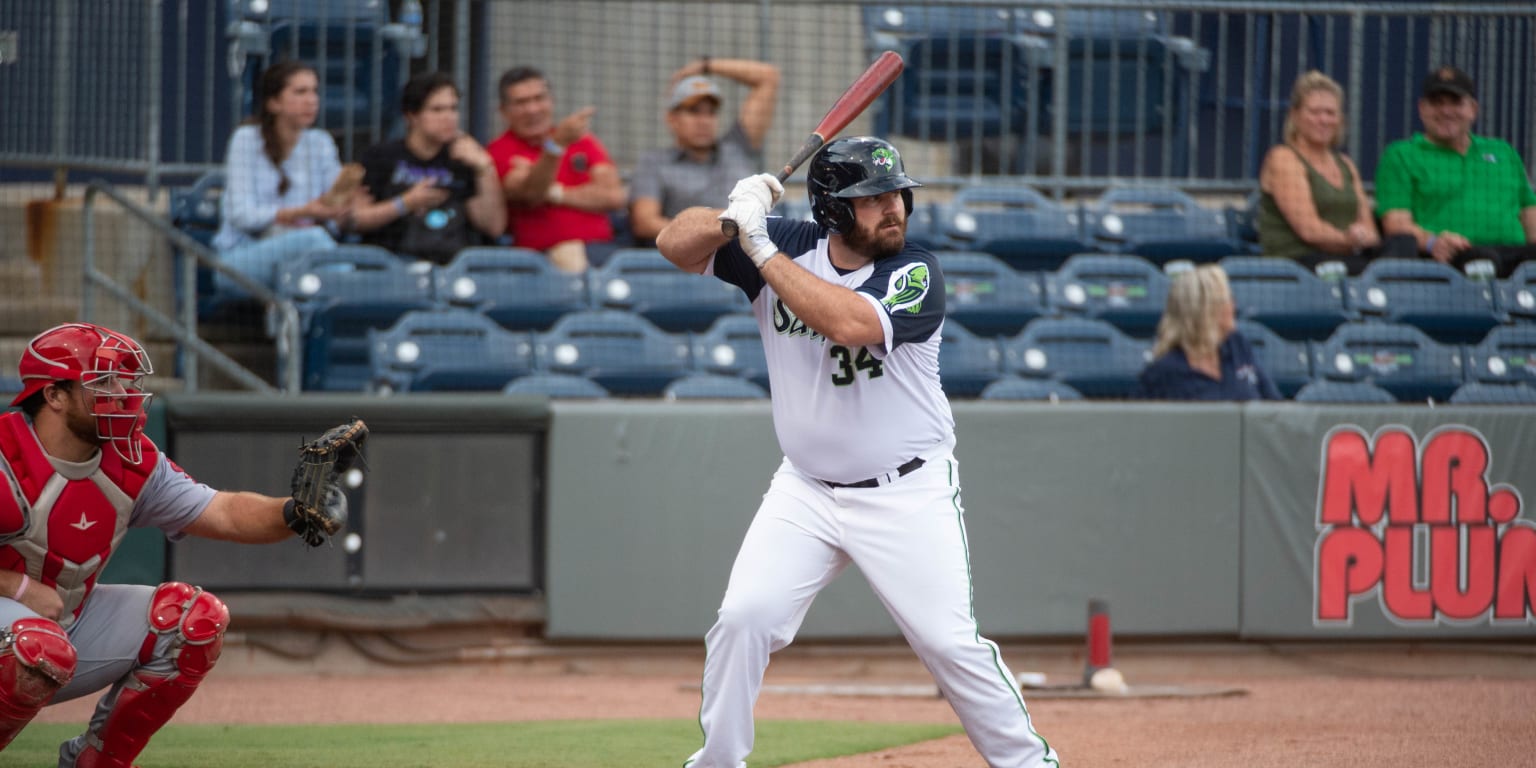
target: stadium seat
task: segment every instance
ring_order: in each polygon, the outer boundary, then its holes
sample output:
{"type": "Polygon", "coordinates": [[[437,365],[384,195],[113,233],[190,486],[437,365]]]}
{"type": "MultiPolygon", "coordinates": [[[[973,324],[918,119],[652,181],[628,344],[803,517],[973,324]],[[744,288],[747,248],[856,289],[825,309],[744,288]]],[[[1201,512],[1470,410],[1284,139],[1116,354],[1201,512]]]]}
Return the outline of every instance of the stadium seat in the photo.
{"type": "Polygon", "coordinates": [[[1438,344],[1418,329],[1408,325],[1384,323],[1350,323],[1342,326],[1325,342],[1314,345],[1313,372],[1317,376],[1343,380],[1368,381],[1390,392],[1401,402],[1444,401],[1463,383],[1463,355],[1460,347],[1438,344]]]}
{"type": "Polygon", "coordinates": [[[1371,262],[1360,276],[1347,281],[1349,305],[1366,318],[1375,318],[1415,326],[1440,343],[1476,343],[1499,322],[1494,311],[1494,288],[1492,283],[1471,281],[1451,266],[1427,259],[1378,259],[1371,262]]]}
{"type": "Polygon", "coordinates": [[[937,142],[962,137],[1001,136],[1022,130],[1029,83],[1025,50],[1014,36],[976,36],[942,32],[909,40],[905,57],[906,66],[890,100],[891,128],[895,135],[937,142]]]}
{"type": "Polygon", "coordinates": [[[300,313],[305,347],[303,351],[303,386],[305,390],[362,391],[371,379],[367,331],[387,328],[408,311],[434,308],[432,264],[424,262],[410,263],[384,249],[365,245],[340,245],[334,249],[314,252],[284,263],[279,273],[278,296],[294,302],[300,313]]]}
{"type": "Polygon", "coordinates": [[[597,399],[606,398],[610,395],[602,386],[583,376],[554,373],[533,373],[515,379],[507,384],[502,390],[503,394],[511,395],[532,394],[561,399],[597,399]]]}
{"type": "Polygon", "coordinates": [[[1498,283],[1498,309],[1509,316],[1512,321],[1525,323],[1536,322],[1536,261],[1528,261],[1517,266],[1509,278],[1498,283]]]}
{"type": "Polygon", "coordinates": [[[956,251],[942,251],[935,254],[944,279],[946,315],[965,325],[968,330],[983,336],[1014,335],[1033,318],[1047,314],[1040,278],[1037,274],[1017,272],[993,256],[984,253],[956,251]]]}
{"type": "Polygon", "coordinates": [[[591,270],[588,277],[591,307],[623,310],[638,314],[666,332],[703,331],[722,315],[751,312],[750,303],[740,289],[714,277],[686,273],[680,270],[654,249],[619,249],[613,253],[604,266],[591,270]]]}
{"type": "Polygon", "coordinates": [[[1233,239],[1242,246],[1245,254],[1258,255],[1262,252],[1257,227],[1257,221],[1261,200],[1261,191],[1255,190],[1247,197],[1242,205],[1229,207],[1226,211],[1230,234],[1233,239]]]}
{"type": "Polygon", "coordinates": [[[368,337],[373,392],[384,394],[413,391],[499,391],[512,379],[530,373],[533,367],[531,334],[509,332],[486,317],[464,308],[407,312],[388,330],[369,330],[368,337]]]}
{"type": "Polygon", "coordinates": [[[1366,381],[1344,381],[1324,379],[1317,379],[1303,386],[1294,397],[1295,402],[1318,403],[1339,403],[1395,405],[1398,401],[1390,392],[1366,381]]]}
{"type": "Polygon", "coordinates": [[[1266,327],[1251,321],[1239,320],[1236,328],[1249,341],[1259,365],[1275,383],[1282,396],[1292,398],[1301,387],[1311,381],[1311,352],[1306,342],[1294,342],[1285,340],[1266,327]]]}
{"type": "Polygon", "coordinates": [[[1080,212],[1046,197],[1033,188],[1019,185],[979,185],[963,187],[945,210],[944,232],[960,249],[984,251],[997,257],[1013,269],[1021,271],[1048,271],[1057,269],[1070,255],[1093,251],[1095,246],[1085,237],[1080,212]]]}
{"type": "Polygon", "coordinates": [[[546,330],[564,314],[589,308],[585,276],[566,273],[555,268],[544,254],[533,250],[511,247],[471,247],[460,251],[452,261],[435,271],[435,296],[446,305],[475,309],[509,330],[546,330]]]}
{"type": "Polygon", "coordinates": [[[583,375],[597,382],[614,395],[659,395],[668,383],[688,372],[689,351],[686,339],[662,331],[640,316],[619,310],[589,310],[565,315],[547,332],[536,335],[535,362],[540,371],[583,375]]]}
{"type": "MultiPolygon", "coordinates": [[[[915,203],[913,211],[909,217],[906,237],[909,242],[933,252],[961,248],[945,232],[942,223],[946,216],[946,206],[938,203],[915,203]]],[[[808,207],[805,220],[812,220],[808,207]]]]}
{"type": "Polygon", "coordinates": [[[691,374],[675,380],[666,386],[662,394],[665,400],[689,400],[712,399],[739,400],[767,399],[768,392],[753,382],[736,377],[713,374],[691,374]]]}
{"type": "Polygon", "coordinates": [[[1001,376],[1001,350],[997,341],[975,335],[958,322],[949,319],[943,326],[939,357],[939,372],[943,391],[951,398],[974,398],[989,384],[1001,376]]]}
{"type": "Polygon", "coordinates": [[[1082,400],[1084,396],[1075,389],[1060,381],[1048,379],[1033,379],[1010,375],[999,379],[988,385],[980,394],[980,400],[1044,400],[1053,402],[1082,400]]]}
{"type": "MultiPolygon", "coordinates": [[[[189,186],[171,190],[169,194],[170,225],[210,249],[221,225],[221,200],[226,180],[223,168],[204,173],[189,186]]],[[[213,268],[199,263],[195,271],[195,298],[199,320],[205,323],[253,323],[262,309],[254,300],[244,296],[236,297],[221,294],[218,289],[213,268]]],[[[174,279],[181,286],[181,270],[177,269],[174,279]]]]}
{"type": "Polygon", "coordinates": [[[1058,271],[1044,275],[1048,306],[1066,314],[1106,320],[1128,334],[1139,337],[1152,336],[1165,308],[1170,280],[1158,268],[1140,257],[1123,255],[1080,254],[1070,258],[1058,271]]]}
{"type": "Polygon", "coordinates": [[[1160,265],[1174,259],[1184,259],[1199,263],[1216,261],[1227,256],[1244,252],[1244,247],[1231,237],[1225,212],[1204,208],[1181,190],[1165,187],[1116,187],[1108,190],[1096,201],[1085,206],[1085,226],[1100,250],[1136,255],[1160,265]]]}
{"type": "Polygon", "coordinates": [[[1003,342],[1004,371],[1030,378],[1054,378],[1072,387],[1088,398],[1130,398],[1135,391],[1139,374],[1149,360],[1150,345],[1128,337],[1107,322],[1082,318],[1040,318],[1031,322],[1018,337],[1003,342]]]}
{"type": "Polygon", "coordinates": [[[1339,284],[1326,281],[1290,259],[1258,256],[1229,256],[1219,262],[1228,277],[1238,317],[1260,323],[1287,340],[1324,340],[1340,325],[1351,318],[1344,304],[1344,292],[1339,284]]]}
{"type": "Polygon", "coordinates": [[[1448,401],[1453,404],[1520,405],[1536,405],[1536,389],[1523,383],[1504,383],[1468,382],[1457,389],[1448,401]]]}
{"type": "Polygon", "coordinates": [[[691,336],[693,370],[709,373],[733,376],[746,379],[766,389],[769,385],[767,364],[760,331],[752,315],[726,315],[718,319],[707,331],[691,336]]]}
{"type": "Polygon", "coordinates": [[[1496,327],[1479,343],[1469,348],[1467,352],[1467,377],[1469,381],[1493,383],[1513,383],[1520,382],[1536,387],[1536,324],[1522,324],[1496,327]]]}

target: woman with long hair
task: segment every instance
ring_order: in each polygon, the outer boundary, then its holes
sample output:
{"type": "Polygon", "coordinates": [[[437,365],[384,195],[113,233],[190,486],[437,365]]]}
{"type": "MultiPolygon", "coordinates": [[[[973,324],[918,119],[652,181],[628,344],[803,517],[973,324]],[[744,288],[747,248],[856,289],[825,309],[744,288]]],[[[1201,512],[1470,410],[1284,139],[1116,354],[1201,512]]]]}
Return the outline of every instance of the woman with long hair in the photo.
{"type": "MultiPolygon", "coordinates": [[[[349,201],[332,202],[325,197],[341,170],[335,142],[327,132],[313,127],[319,112],[318,76],[312,66],[291,60],[274,63],[261,74],[255,94],[253,116],[232,134],[226,155],[226,185],[221,199],[222,221],[214,245],[224,263],[267,287],[275,286],[278,266],[285,257],[336,246],[327,225],[338,225],[345,217],[349,201]]],[[[215,278],[221,292],[246,293],[222,272],[215,278]]]]}
{"type": "Polygon", "coordinates": [[[1325,262],[1342,262],[1350,274],[1359,274],[1382,245],[1370,200],[1366,197],[1357,166],[1340,151],[1345,133],[1344,93],[1340,85],[1327,75],[1315,70],[1302,74],[1294,84],[1284,128],[1284,141],[1270,149],[1260,169],[1260,207],[1257,224],[1263,254],[1292,259],[1312,269],[1325,262]]]}
{"type": "Polygon", "coordinates": [[[1153,361],[1140,373],[1139,396],[1148,399],[1188,400],[1277,400],[1281,397],[1273,381],[1259,364],[1248,341],[1236,328],[1234,303],[1226,273],[1219,265],[1207,264],[1178,274],[1172,281],[1164,313],[1159,323],[1153,349],[1153,361]]]}

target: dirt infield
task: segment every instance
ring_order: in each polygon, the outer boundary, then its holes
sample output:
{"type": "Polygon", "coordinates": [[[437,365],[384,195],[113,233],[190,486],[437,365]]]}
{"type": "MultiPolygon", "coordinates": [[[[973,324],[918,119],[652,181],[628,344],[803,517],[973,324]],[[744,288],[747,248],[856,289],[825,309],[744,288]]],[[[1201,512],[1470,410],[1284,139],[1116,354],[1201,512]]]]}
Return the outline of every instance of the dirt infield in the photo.
{"type": "MultiPolygon", "coordinates": [[[[1186,766],[1212,768],[1316,765],[1381,766],[1536,766],[1536,650],[1528,645],[1391,645],[1367,646],[1121,645],[1115,659],[1131,686],[1241,687],[1242,695],[1198,698],[1052,698],[1045,692],[1025,692],[1036,726],[1059,751],[1066,766],[1186,766]]],[[[511,650],[499,661],[383,668],[333,643],[311,660],[294,662],[235,642],[194,699],[177,715],[176,723],[320,722],[455,722],[590,718],[691,718],[697,716],[701,653],[696,648],[532,647],[511,650]]],[[[918,687],[928,678],[905,647],[830,647],[791,648],[777,656],[766,681],[774,687],[824,683],[918,687]]],[[[834,696],[780,693],[768,690],[756,708],[761,718],[955,723],[951,709],[937,696],[834,696]]],[[[983,763],[963,735],[884,752],[807,764],[802,768],[976,768],[983,763]]],[[[1042,671],[1052,683],[1070,683],[1082,674],[1077,648],[1020,646],[1003,649],[1015,672],[1042,671]]],[[[52,722],[85,721],[92,701],[81,700],[50,707],[40,719],[52,722]]]]}

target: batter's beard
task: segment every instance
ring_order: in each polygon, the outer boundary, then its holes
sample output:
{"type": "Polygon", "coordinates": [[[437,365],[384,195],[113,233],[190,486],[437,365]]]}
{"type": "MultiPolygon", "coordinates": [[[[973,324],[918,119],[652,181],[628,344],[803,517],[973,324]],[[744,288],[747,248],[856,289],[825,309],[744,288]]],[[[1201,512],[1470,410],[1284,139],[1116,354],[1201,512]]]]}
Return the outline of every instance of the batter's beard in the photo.
{"type": "Polygon", "coordinates": [[[903,218],[899,220],[900,232],[882,232],[882,228],[891,223],[893,219],[887,218],[878,223],[875,228],[867,228],[856,222],[851,232],[842,233],[843,241],[850,249],[871,260],[878,260],[899,254],[905,246],[905,235],[907,228],[907,221],[903,218]]]}

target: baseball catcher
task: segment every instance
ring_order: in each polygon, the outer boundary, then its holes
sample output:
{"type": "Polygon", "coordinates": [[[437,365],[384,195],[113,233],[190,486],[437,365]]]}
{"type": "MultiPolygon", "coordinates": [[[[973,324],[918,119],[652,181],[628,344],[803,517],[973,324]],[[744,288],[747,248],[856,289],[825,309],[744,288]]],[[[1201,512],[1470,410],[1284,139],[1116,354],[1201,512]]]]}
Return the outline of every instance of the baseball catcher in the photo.
{"type": "Polygon", "coordinates": [[[173,462],[143,432],[150,395],[142,383],[152,371],[148,355],[136,340],[115,331],[87,323],[68,323],[32,338],[18,363],[24,389],[11,404],[21,409],[0,415],[0,751],[47,705],[104,691],[84,732],[60,745],[58,768],[130,768],[149,740],[192,695],[219,659],[230,611],[218,597],[184,581],[149,585],[98,584],[99,573],[131,526],[157,528],[174,541],[188,535],[244,543],[278,542],[296,534],[311,546],[325,541],[344,526],[347,506],[338,482],[357,461],[366,426],[355,419],[302,446],[290,498],[217,490],[195,480],[173,462]]]}

